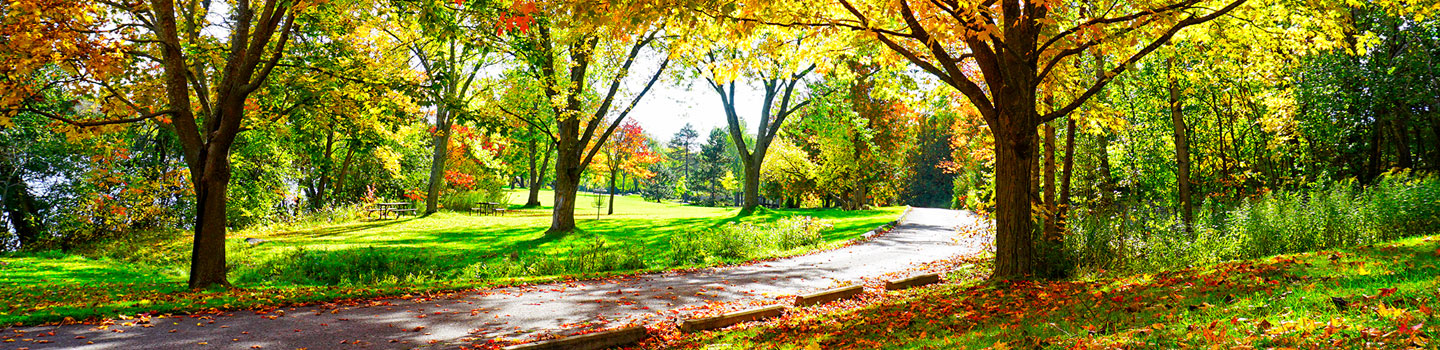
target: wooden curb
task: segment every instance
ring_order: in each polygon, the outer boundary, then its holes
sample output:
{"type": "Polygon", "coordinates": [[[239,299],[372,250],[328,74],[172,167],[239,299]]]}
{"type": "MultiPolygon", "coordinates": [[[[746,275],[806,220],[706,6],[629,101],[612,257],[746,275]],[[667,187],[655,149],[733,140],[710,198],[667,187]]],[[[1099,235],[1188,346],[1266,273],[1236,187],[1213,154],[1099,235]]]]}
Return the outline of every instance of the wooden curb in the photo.
{"type": "Polygon", "coordinates": [[[680,329],[685,332],[690,332],[720,328],[744,322],[753,321],[780,316],[789,307],[782,305],[778,305],[769,307],[739,311],[712,317],[697,319],[688,319],[683,321],[680,326],[680,329]]]}
{"type": "Polygon", "coordinates": [[[905,279],[897,280],[887,281],[885,286],[886,290],[898,290],[905,289],[937,283],[940,281],[938,274],[925,274],[911,277],[905,279]]]}
{"type": "Polygon", "coordinates": [[[619,346],[635,344],[649,337],[647,330],[642,326],[630,327],[581,335],[543,341],[506,347],[507,350],[575,349],[580,350],[592,350],[612,348],[619,346]]]}
{"type": "Polygon", "coordinates": [[[805,295],[798,296],[794,306],[807,306],[825,303],[832,301],[850,298],[860,295],[863,291],[863,286],[859,285],[853,285],[855,286],[836,288],[817,292],[805,295]]]}

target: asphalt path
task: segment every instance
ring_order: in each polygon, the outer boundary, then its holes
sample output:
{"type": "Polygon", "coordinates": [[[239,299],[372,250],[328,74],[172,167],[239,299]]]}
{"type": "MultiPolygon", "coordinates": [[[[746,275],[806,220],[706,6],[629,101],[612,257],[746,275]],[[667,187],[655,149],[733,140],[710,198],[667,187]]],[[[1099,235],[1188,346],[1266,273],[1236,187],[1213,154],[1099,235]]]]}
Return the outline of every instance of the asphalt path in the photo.
{"type": "Polygon", "coordinates": [[[884,276],[901,275],[919,265],[981,252],[989,239],[959,234],[961,228],[978,224],[979,217],[964,211],[915,208],[889,233],[856,245],[807,255],[745,265],[681,272],[671,272],[598,280],[556,283],[464,292],[433,298],[397,298],[346,304],[332,304],[261,311],[243,310],[219,314],[178,316],[143,320],[114,320],[108,325],[68,325],[2,329],[0,335],[15,341],[0,342],[0,349],[265,349],[372,349],[447,348],[494,339],[520,339],[583,332],[590,329],[673,321],[720,303],[775,303],[785,297],[884,276]]]}

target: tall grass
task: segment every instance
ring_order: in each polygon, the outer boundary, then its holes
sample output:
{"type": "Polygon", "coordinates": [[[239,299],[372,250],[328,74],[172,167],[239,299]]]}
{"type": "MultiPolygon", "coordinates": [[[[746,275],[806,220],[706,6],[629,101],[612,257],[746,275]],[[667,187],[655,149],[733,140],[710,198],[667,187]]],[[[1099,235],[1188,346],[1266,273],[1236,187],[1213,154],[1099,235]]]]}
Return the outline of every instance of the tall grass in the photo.
{"type": "Polygon", "coordinates": [[[1370,244],[1410,236],[1440,233],[1440,177],[1398,173],[1385,176],[1372,186],[1361,188],[1350,180],[1321,183],[1300,191],[1274,192],[1227,206],[1204,203],[1196,213],[1191,230],[1187,231],[1179,216],[1163,208],[1143,207],[1115,213],[1077,211],[1070,223],[1071,232],[1066,238],[1066,247],[1077,257],[1080,273],[1113,270],[1146,271],[1240,259],[1370,244]]]}

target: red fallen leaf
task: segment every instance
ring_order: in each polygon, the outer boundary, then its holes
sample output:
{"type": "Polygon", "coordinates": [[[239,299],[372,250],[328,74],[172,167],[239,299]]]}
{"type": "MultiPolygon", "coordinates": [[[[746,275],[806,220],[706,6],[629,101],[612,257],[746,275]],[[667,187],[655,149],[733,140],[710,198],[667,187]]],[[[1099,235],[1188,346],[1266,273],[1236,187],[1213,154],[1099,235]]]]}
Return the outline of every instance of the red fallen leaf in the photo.
{"type": "Polygon", "coordinates": [[[77,336],[73,339],[86,339],[86,337],[84,336],[77,336]]]}
{"type": "Polygon", "coordinates": [[[1118,303],[1124,301],[1124,298],[1121,296],[1114,296],[1110,298],[1113,301],[1118,303]]]}
{"type": "Polygon", "coordinates": [[[292,331],[297,332],[302,332],[302,330],[300,329],[295,329],[292,331]]]}
{"type": "Polygon", "coordinates": [[[1380,296],[1383,297],[1391,295],[1397,292],[1399,288],[1380,288],[1380,296]]]}

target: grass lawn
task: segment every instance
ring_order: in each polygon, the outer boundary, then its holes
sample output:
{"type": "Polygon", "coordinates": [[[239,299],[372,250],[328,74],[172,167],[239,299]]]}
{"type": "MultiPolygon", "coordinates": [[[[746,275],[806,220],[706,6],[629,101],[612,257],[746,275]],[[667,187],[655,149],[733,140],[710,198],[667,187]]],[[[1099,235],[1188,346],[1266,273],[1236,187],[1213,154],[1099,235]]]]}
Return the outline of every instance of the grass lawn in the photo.
{"type": "MultiPolygon", "coordinates": [[[[71,254],[55,252],[0,254],[0,324],[11,325],[107,318],[139,313],[174,313],[221,309],[250,308],[346,299],[448,291],[497,285],[693,267],[738,262],[736,258],[676,266],[667,260],[672,236],[710,230],[731,222],[765,224],[796,215],[815,217],[833,226],[822,231],[823,243],[785,251],[766,252],[758,258],[795,254],[837,246],[898,217],[903,208],[896,207],[862,211],[818,210],[762,210],[751,216],[736,218],[737,209],[696,207],[673,203],[644,202],[637,197],[617,196],[615,214],[596,218],[591,195],[581,195],[576,222],[583,232],[557,237],[543,235],[551,220],[549,208],[515,210],[503,216],[443,212],[423,218],[408,217],[392,220],[366,220],[329,224],[304,224],[232,232],[229,237],[230,279],[237,288],[191,291],[184,288],[190,243],[186,232],[137,233],[71,254]],[[584,273],[544,273],[558,269],[583,259],[596,260],[584,273]],[[623,266],[597,260],[614,259],[620,254],[636,256],[623,266]],[[268,241],[254,246],[244,243],[244,238],[259,238],[268,241]],[[583,256],[583,252],[615,252],[604,256],[583,256]]],[[[511,203],[523,203],[526,193],[514,190],[511,203]]],[[[542,203],[551,203],[549,192],[543,192],[542,203]]]]}
{"type": "Polygon", "coordinates": [[[1350,249],[1287,255],[1165,272],[1079,281],[1045,282],[979,282],[978,275],[956,276],[947,284],[871,297],[844,307],[798,309],[782,318],[753,326],[672,338],[668,345],[683,348],[726,349],[778,348],[783,349],[941,349],[1124,348],[1128,349],[1217,348],[1436,348],[1440,322],[1433,310],[1440,307],[1440,235],[1350,249]]]}

